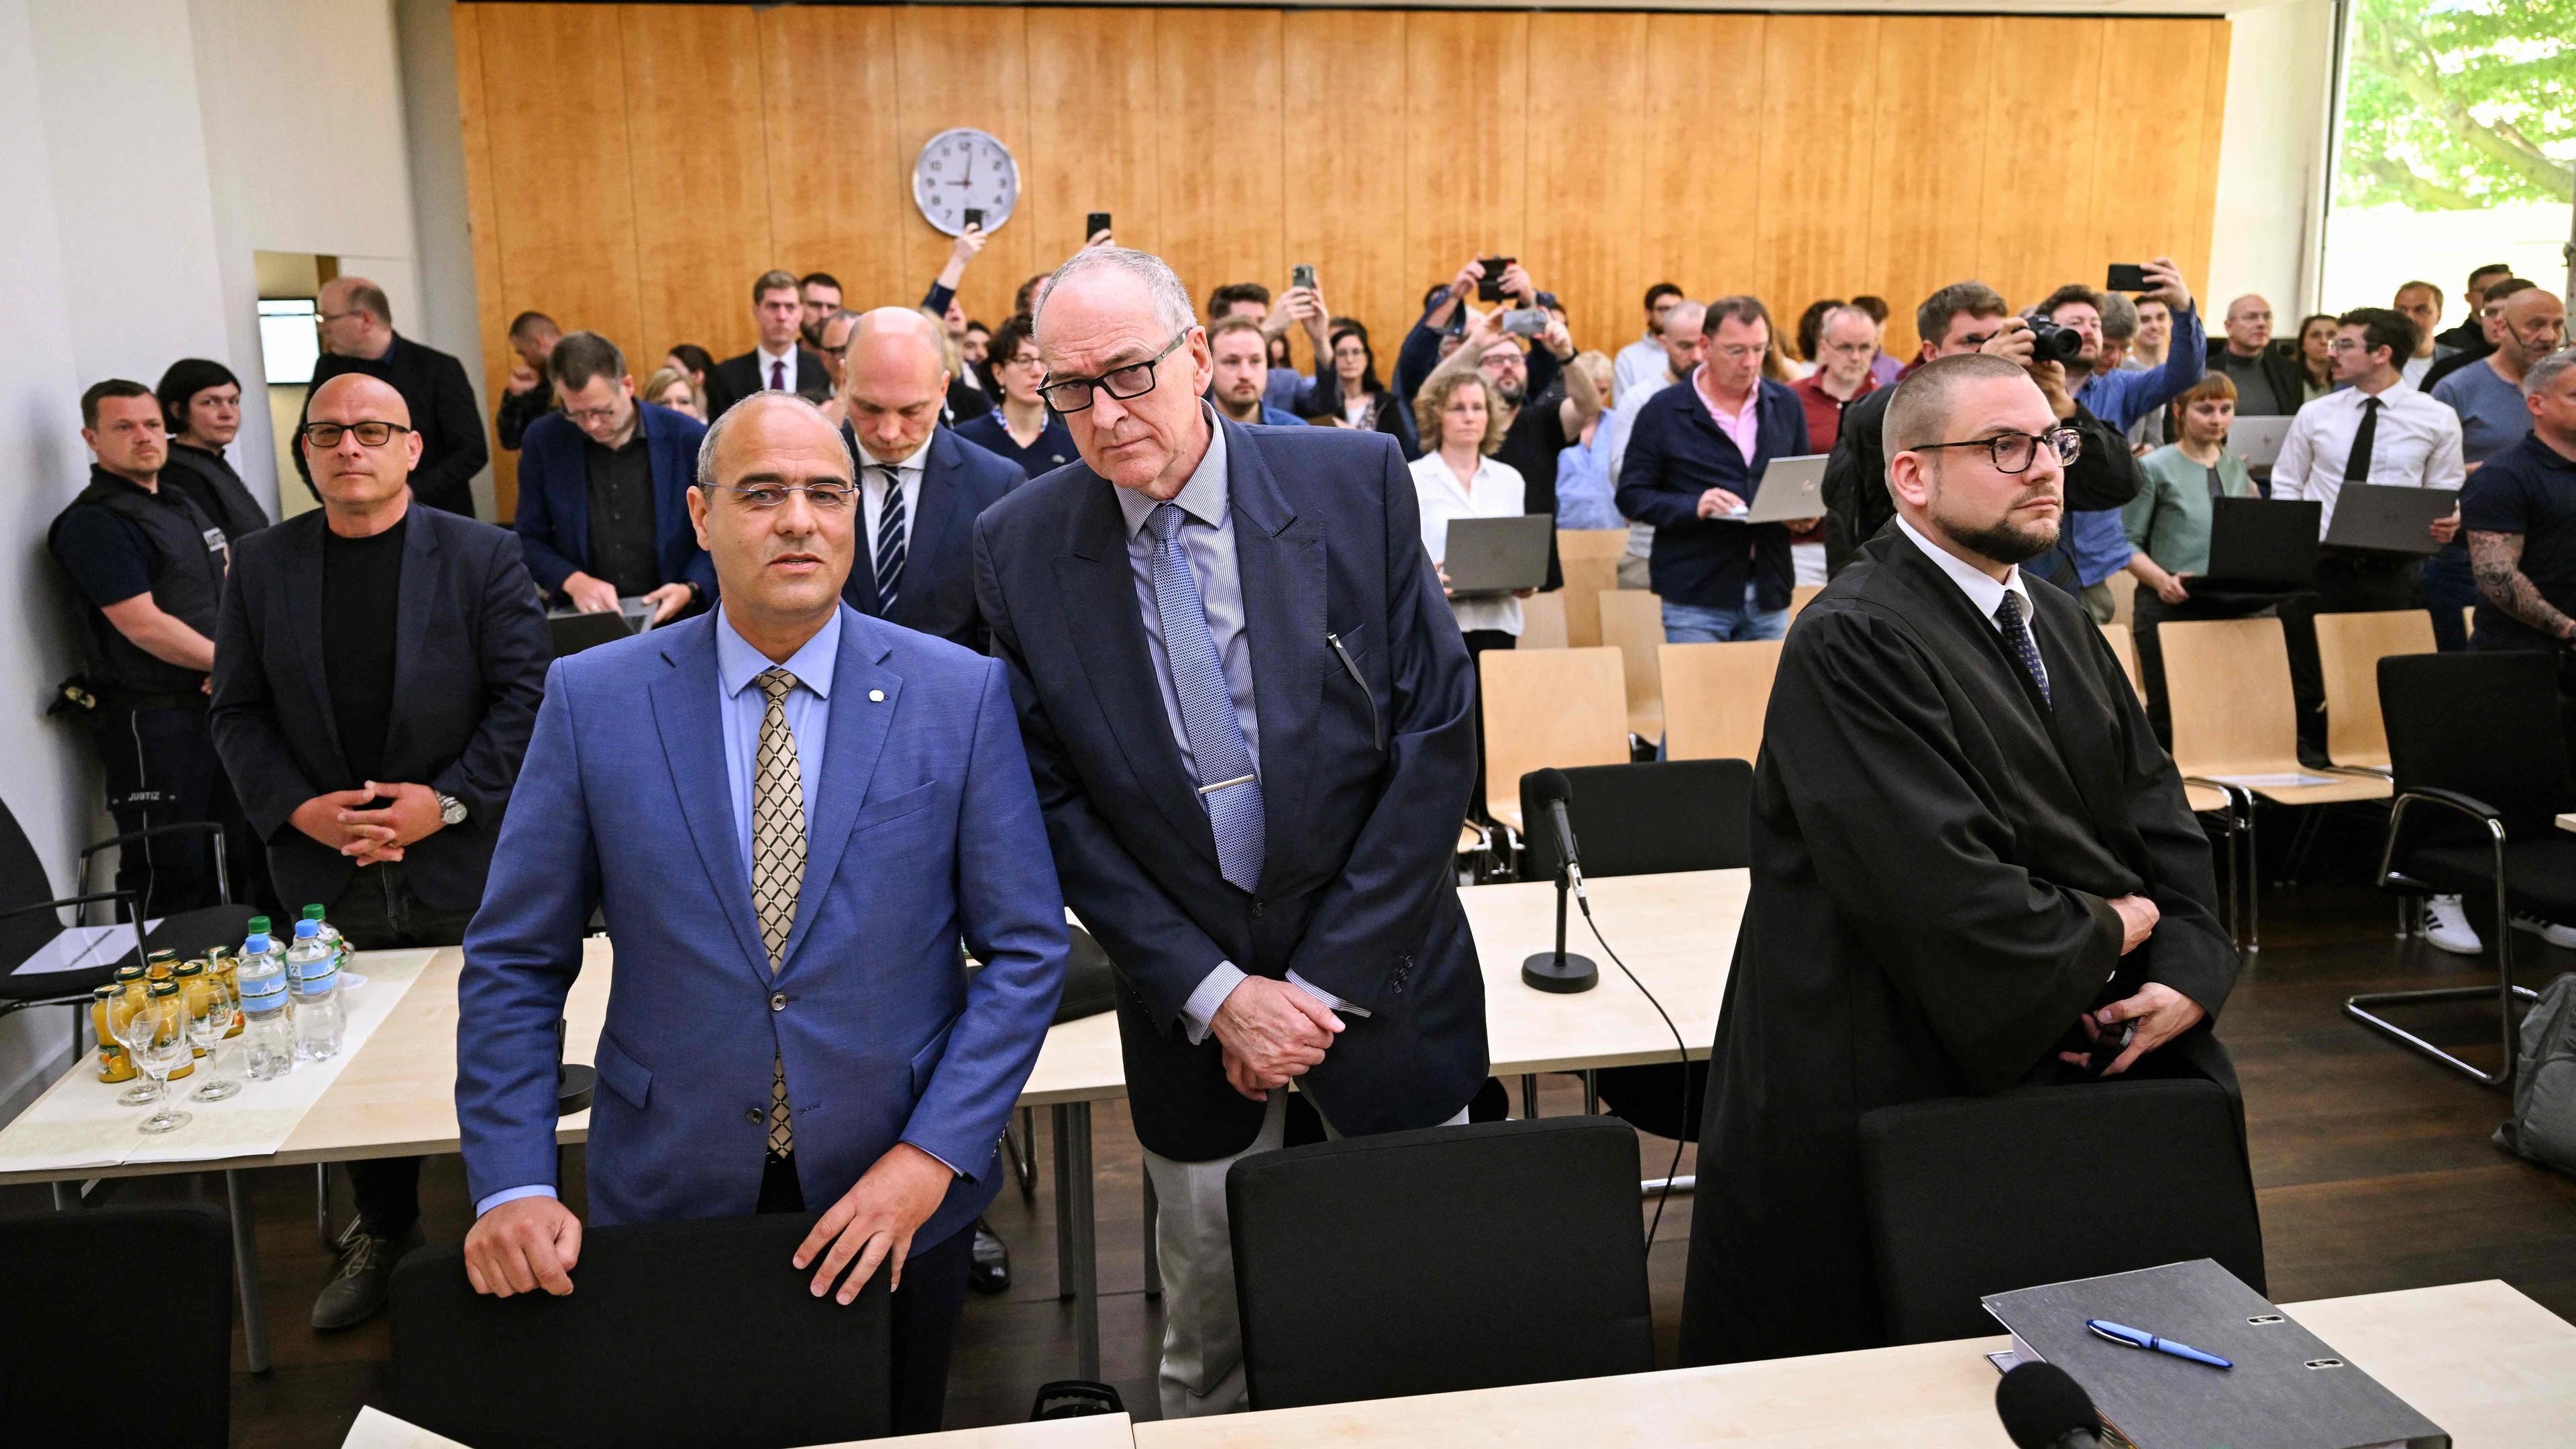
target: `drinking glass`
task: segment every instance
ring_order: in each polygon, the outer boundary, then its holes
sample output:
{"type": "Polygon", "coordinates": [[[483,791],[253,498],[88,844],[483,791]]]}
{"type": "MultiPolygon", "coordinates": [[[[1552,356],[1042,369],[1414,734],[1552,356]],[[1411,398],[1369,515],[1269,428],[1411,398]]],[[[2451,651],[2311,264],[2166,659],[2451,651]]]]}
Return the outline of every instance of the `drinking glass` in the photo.
{"type": "Polygon", "coordinates": [[[204,1063],[208,1078],[190,1094],[190,1101],[215,1102],[234,1096],[242,1090],[241,1080],[224,1074],[225,1038],[236,1018],[236,1009],[225,992],[219,989],[207,994],[202,1010],[189,1016],[187,1023],[187,1036],[193,1047],[205,1051],[204,1063]]]}
{"type": "Polygon", "coordinates": [[[158,1082],[141,1068],[142,1049],[137,1044],[148,1041],[153,1031],[151,1007],[147,1004],[120,1015],[121,1002],[111,1010],[109,1019],[115,1039],[126,1047],[129,1060],[136,1064],[137,1081],[116,1098],[120,1106],[142,1106],[160,1102],[167,1084],[158,1082]]]}
{"type": "Polygon", "coordinates": [[[184,1011],[177,996],[154,998],[137,1014],[130,1045],[139,1071],[154,1080],[159,1108],[138,1125],[140,1132],[149,1135],[168,1133],[193,1121],[192,1114],[176,1109],[166,1086],[170,1074],[193,1056],[184,1011]]]}

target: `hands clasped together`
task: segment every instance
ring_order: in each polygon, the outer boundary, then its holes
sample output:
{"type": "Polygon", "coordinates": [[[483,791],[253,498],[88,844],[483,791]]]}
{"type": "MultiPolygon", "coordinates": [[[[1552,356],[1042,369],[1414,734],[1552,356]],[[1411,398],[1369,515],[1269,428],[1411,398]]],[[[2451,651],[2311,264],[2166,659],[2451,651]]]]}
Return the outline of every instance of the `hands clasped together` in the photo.
{"type": "MultiPolygon", "coordinates": [[[[2125,1021],[2136,1021],[2135,1032],[2127,1046],[2101,1075],[2110,1076],[2124,1073],[2144,1055],[2158,1049],[2200,1022],[2206,1014],[2202,1006],[2170,987],[2152,982],[2142,985],[2136,994],[2078,1017],[2088,1039],[2099,1040],[2107,1030],[2125,1021]]],[[[2108,902],[2123,922],[2122,956],[2133,952],[2150,938],[2161,916],[2158,906],[2145,896],[2130,895],[2108,902]]],[[[2090,1065],[2089,1053],[2060,1052],[2061,1060],[2077,1066],[2090,1065]]]]}
{"type": "Polygon", "coordinates": [[[1241,1094],[1254,1101],[1267,1101],[1269,1093],[1321,1063],[1334,1037],[1345,1029],[1345,1023],[1308,993],[1288,982],[1250,975],[1233,989],[1211,1019],[1211,1028],[1221,1043],[1226,1080],[1241,1094]]]}

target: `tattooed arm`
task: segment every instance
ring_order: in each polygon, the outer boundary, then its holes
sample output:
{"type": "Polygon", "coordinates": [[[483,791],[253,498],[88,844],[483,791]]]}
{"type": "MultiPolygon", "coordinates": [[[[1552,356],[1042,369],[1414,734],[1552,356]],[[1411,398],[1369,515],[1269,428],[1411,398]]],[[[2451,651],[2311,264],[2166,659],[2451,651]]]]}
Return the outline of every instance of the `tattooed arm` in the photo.
{"type": "Polygon", "coordinates": [[[2519,568],[2524,546],[2523,533],[2469,530],[2468,543],[2477,586],[2485,599],[2515,619],[2564,643],[2576,635],[2576,621],[2547,602],[2530,578],[2519,568]]]}

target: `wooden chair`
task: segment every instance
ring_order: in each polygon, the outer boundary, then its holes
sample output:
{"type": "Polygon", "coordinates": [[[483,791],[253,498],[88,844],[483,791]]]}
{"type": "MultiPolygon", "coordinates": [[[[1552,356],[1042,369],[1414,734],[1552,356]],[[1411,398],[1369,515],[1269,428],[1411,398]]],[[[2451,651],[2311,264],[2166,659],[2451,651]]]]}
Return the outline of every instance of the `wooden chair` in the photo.
{"type": "Polygon", "coordinates": [[[1610,588],[1597,592],[1596,603],[1604,644],[1616,648],[1623,657],[1629,731],[1642,740],[1655,741],[1663,735],[1665,717],[1659,677],[1657,651],[1663,646],[1660,597],[1649,591],[1610,588]]]}
{"type": "Polygon", "coordinates": [[[1597,597],[1600,592],[1617,588],[1617,567],[1627,545],[1626,529],[1582,530],[1560,529],[1556,537],[1564,581],[1562,594],[1566,629],[1565,643],[1572,647],[1595,647],[1604,644],[1597,597]]]}
{"type": "Polygon", "coordinates": [[[2386,777],[2353,772],[2319,771],[2303,767],[2298,760],[2295,717],[2282,626],[2276,617],[2163,624],[2160,629],[2173,731],[2173,759],[2187,781],[2222,789],[2232,798],[2237,826],[2242,830],[2248,925],[2244,950],[2259,951],[2259,885],[2255,830],[2255,801],[2298,807],[2390,799],[2392,790],[2386,777]],[[2264,784],[2265,777],[2305,776],[2318,784],[2264,784]]]}
{"type": "Polygon", "coordinates": [[[2128,624],[2115,622],[2098,626],[2106,642],[2121,666],[2133,690],[2143,704],[2145,698],[2132,628],[2128,624]]]}
{"type": "Polygon", "coordinates": [[[1570,589],[1539,593],[1523,601],[1523,630],[1515,646],[1519,649],[1548,649],[1568,647],[1570,643],[1568,613],[1570,589]]]}
{"type": "Polygon", "coordinates": [[[1629,760],[1627,710],[1620,651],[1606,647],[1535,650],[1491,650],[1480,656],[1488,806],[1491,816],[1517,833],[1523,825],[1518,784],[1523,773],[1542,768],[1624,763],[1629,760]]]}
{"type": "Polygon", "coordinates": [[[1758,758],[1768,702],[1783,650],[1784,641],[1747,641],[1720,643],[1664,644],[1658,654],[1665,703],[1666,758],[1671,760],[1725,758],[1753,761],[1758,758]]]}
{"type": "Polygon", "coordinates": [[[2133,623],[2134,598],[2138,585],[2136,576],[2123,569],[2106,580],[2114,602],[2112,623],[2126,627],[2133,623]]]}
{"type": "Polygon", "coordinates": [[[2429,613],[2422,609],[2317,614],[2315,626],[2329,727],[2327,754],[2339,767],[2385,774],[2391,769],[2391,756],[2379,697],[2378,660],[2387,656],[2435,653],[2436,645],[2429,613]]]}
{"type": "Polygon", "coordinates": [[[1793,590],[1789,614],[1792,621],[1822,592],[1825,586],[1795,586],[1793,590]]]}

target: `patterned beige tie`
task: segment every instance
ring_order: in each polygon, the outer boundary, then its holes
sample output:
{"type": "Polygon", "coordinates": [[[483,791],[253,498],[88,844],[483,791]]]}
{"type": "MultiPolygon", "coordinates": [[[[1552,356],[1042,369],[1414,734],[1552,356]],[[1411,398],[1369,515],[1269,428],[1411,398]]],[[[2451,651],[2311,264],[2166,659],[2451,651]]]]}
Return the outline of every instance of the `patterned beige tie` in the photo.
{"type": "MultiPolygon", "coordinates": [[[[783,668],[771,667],[755,677],[767,701],[758,744],[754,803],[752,888],[761,931],[773,975],[777,972],[794,922],[806,862],[807,832],[797,748],[785,716],[785,698],[799,681],[783,668]]],[[[782,1060],[774,1057],[768,1136],[768,1152],[781,1157],[792,1150],[792,1128],[782,1060]]]]}

